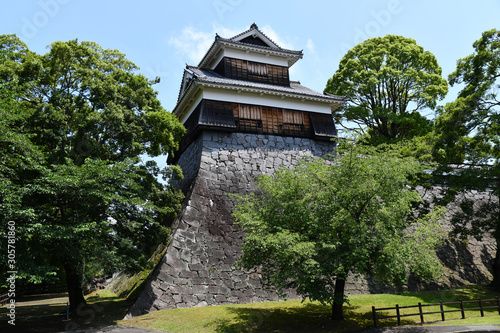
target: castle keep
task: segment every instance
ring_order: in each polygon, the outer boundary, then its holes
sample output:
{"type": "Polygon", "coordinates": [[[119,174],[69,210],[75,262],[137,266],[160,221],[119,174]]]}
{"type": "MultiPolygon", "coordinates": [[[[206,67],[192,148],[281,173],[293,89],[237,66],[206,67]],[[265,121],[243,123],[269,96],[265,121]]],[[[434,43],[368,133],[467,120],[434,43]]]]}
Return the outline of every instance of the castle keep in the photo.
{"type": "Polygon", "coordinates": [[[132,316],[158,309],[277,300],[276,294],[262,287],[258,272],[242,271],[235,266],[243,237],[231,215],[234,203],[227,193],[247,194],[255,190],[255,179],[260,174],[273,172],[281,167],[294,165],[304,156],[322,156],[332,153],[337,132],[331,116],[332,109],[339,107],[343,101],[340,97],[316,92],[289,78],[289,68],[303,57],[302,51],[284,50],[270,39],[254,24],[246,31],[228,39],[217,36],[198,66],[187,66],[184,71],[177,104],[173,112],[188,129],[178,152],[169,158],[169,164],[180,164],[184,173],[184,180],[177,185],[187,194],[184,205],[173,225],[173,238],[153,277],[131,310],[132,316]]]}
{"type": "MultiPolygon", "coordinates": [[[[256,190],[255,181],[258,175],[272,173],[279,168],[292,166],[305,157],[321,157],[333,152],[337,132],[330,113],[344,103],[343,98],[314,91],[289,78],[289,69],[303,56],[302,51],[284,50],[252,24],[248,30],[231,38],[217,36],[198,66],[187,66],[184,71],[177,104],[173,112],[188,129],[175,156],[169,156],[168,163],[181,165],[185,178],[177,184],[186,195],[182,208],[172,226],[172,236],[166,254],[157,267],[151,279],[130,311],[130,315],[137,315],[160,309],[267,301],[279,299],[273,291],[263,288],[258,271],[243,271],[236,266],[243,237],[231,214],[235,204],[228,194],[247,194],[256,190]]],[[[464,261],[451,243],[447,252],[443,252],[442,257],[450,261],[450,273],[456,268],[468,273],[473,265],[478,273],[471,277],[465,276],[464,281],[481,282],[477,279],[488,279],[488,271],[483,264],[475,266],[484,257],[490,257],[491,249],[475,242],[472,252],[466,249],[470,256],[464,261]]],[[[345,288],[352,293],[383,291],[370,281],[350,281],[345,288]]],[[[297,298],[291,290],[289,298],[297,298]]]]}

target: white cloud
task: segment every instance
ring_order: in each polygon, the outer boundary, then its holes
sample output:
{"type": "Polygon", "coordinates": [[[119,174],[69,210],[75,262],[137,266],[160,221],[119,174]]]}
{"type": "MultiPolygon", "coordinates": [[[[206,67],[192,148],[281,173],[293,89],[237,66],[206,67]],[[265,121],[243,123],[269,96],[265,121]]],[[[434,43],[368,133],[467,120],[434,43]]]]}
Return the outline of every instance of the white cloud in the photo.
{"type": "Polygon", "coordinates": [[[215,24],[210,32],[198,30],[197,28],[190,26],[184,28],[180,35],[171,36],[167,43],[175,48],[176,52],[183,58],[185,58],[189,64],[196,65],[199,63],[214,41],[215,35],[217,32],[221,37],[229,38],[245,30],[246,29],[238,30],[233,30],[215,24]]]}
{"type": "Polygon", "coordinates": [[[307,50],[312,54],[315,53],[315,46],[313,40],[309,38],[306,45],[307,50]]]}
{"type": "MultiPolygon", "coordinates": [[[[176,53],[189,64],[196,65],[199,63],[214,41],[215,35],[216,33],[225,38],[230,38],[248,29],[248,27],[241,27],[237,29],[230,29],[215,23],[212,27],[211,31],[202,31],[192,26],[188,26],[183,29],[180,34],[176,32],[177,33],[165,41],[174,48],[176,53]]],[[[262,32],[282,48],[294,50],[295,49],[292,43],[281,37],[268,25],[261,27],[262,32]]],[[[312,40],[308,40],[307,47],[312,54],[311,47],[314,51],[314,45],[312,40]]]]}
{"type": "Polygon", "coordinates": [[[198,63],[206,52],[212,43],[214,39],[214,34],[207,32],[198,31],[193,27],[185,27],[179,36],[173,36],[168,40],[168,44],[174,47],[179,54],[183,57],[187,57],[190,63],[198,63]]]}
{"type": "Polygon", "coordinates": [[[263,32],[263,33],[279,46],[282,48],[287,49],[294,50],[294,47],[290,42],[286,41],[279,36],[269,25],[266,25],[259,29],[263,32]]]}

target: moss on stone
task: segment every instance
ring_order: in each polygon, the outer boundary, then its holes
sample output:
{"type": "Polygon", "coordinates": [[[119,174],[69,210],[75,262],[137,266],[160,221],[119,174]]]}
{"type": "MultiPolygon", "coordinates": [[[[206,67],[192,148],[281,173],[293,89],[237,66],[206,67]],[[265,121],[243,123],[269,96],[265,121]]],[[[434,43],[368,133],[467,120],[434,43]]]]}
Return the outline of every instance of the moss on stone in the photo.
{"type": "Polygon", "coordinates": [[[109,290],[121,297],[129,300],[137,298],[152,274],[154,270],[165,254],[167,247],[165,244],[160,244],[152,255],[148,260],[148,263],[143,270],[134,274],[129,274],[121,272],[116,275],[111,283],[108,287],[109,290]]]}

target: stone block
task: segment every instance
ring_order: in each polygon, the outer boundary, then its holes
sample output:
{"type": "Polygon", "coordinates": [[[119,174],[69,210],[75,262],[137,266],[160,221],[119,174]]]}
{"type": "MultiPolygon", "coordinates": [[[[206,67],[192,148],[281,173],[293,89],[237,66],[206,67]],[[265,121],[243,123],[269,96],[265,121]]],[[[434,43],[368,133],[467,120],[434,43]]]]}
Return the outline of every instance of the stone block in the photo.
{"type": "Polygon", "coordinates": [[[247,287],[247,282],[244,280],[243,280],[240,282],[235,283],[235,288],[238,289],[243,289],[247,287]]]}
{"type": "Polygon", "coordinates": [[[261,283],[259,279],[251,279],[247,280],[247,285],[252,288],[259,288],[261,287],[261,283]]]}
{"type": "Polygon", "coordinates": [[[179,251],[180,256],[179,254],[180,259],[186,262],[190,262],[191,260],[192,254],[190,250],[188,249],[183,249],[179,251]]]}
{"type": "Polygon", "coordinates": [[[225,295],[217,295],[215,296],[215,300],[217,303],[221,303],[227,301],[227,299],[225,295]]]}
{"type": "Polygon", "coordinates": [[[198,300],[197,296],[193,295],[182,295],[182,301],[185,303],[194,303],[198,302],[198,300]]]}
{"type": "Polygon", "coordinates": [[[220,259],[224,259],[225,258],[225,254],[223,250],[214,250],[212,255],[216,258],[220,259]]]}
{"type": "Polygon", "coordinates": [[[208,292],[211,294],[219,294],[220,292],[220,287],[218,286],[208,286],[208,292]]]}
{"type": "Polygon", "coordinates": [[[205,301],[201,301],[203,302],[199,302],[198,304],[194,305],[194,307],[201,307],[210,305],[205,301]]]}
{"type": "Polygon", "coordinates": [[[178,272],[189,269],[187,263],[183,261],[178,258],[170,256],[167,252],[167,263],[171,266],[173,270],[178,272]]]}
{"type": "Polygon", "coordinates": [[[208,278],[209,276],[209,275],[208,271],[204,269],[205,270],[200,270],[196,273],[198,273],[198,277],[203,278],[208,278]]]}
{"type": "Polygon", "coordinates": [[[192,271],[196,271],[205,270],[205,267],[201,264],[188,264],[189,269],[192,271]]]}
{"type": "Polygon", "coordinates": [[[179,303],[181,303],[183,301],[183,297],[180,295],[173,295],[172,298],[176,304],[179,303]]]}
{"type": "Polygon", "coordinates": [[[193,285],[208,285],[209,283],[209,278],[193,277],[191,281],[192,281],[193,285]]]}
{"type": "Polygon", "coordinates": [[[195,295],[206,294],[208,290],[208,286],[206,285],[193,285],[193,287],[192,291],[193,295],[195,295]]]}
{"type": "Polygon", "coordinates": [[[190,279],[197,276],[196,272],[192,272],[189,270],[185,270],[180,272],[179,277],[182,278],[190,279]]]}
{"type": "MultiPolygon", "coordinates": [[[[178,286],[173,286],[170,290],[172,294],[179,294],[181,295],[188,294],[189,290],[190,289],[184,286],[182,286],[176,285],[178,286]]],[[[191,293],[192,295],[192,292],[191,293]]]]}

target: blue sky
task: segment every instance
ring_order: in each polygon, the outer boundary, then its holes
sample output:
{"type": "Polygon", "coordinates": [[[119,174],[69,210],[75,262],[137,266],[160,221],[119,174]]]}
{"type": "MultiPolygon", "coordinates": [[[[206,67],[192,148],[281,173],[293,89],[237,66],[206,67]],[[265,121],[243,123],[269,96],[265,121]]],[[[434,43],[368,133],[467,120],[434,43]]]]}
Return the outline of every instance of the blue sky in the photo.
{"type": "MultiPolygon", "coordinates": [[[[66,41],[75,38],[97,42],[104,48],[118,49],[141,68],[140,72],[150,78],[161,77],[161,83],[155,86],[164,107],[169,111],[174,108],[185,63],[196,66],[212,42],[216,33],[224,37],[230,37],[247,29],[254,22],[272,39],[282,47],[299,50],[303,48],[304,58],[292,67],[291,78],[315,90],[322,91],[329,77],[333,75],[342,57],[349,48],[367,38],[396,34],[415,39],[417,43],[434,54],[442,68],[445,78],[455,69],[457,59],[467,56],[472,52],[472,43],[480,37],[482,32],[493,28],[500,29],[500,0],[467,1],[463,0],[378,0],[324,1],[199,0],[170,1],[152,0],[135,1],[129,0],[17,0],[3,2],[0,14],[0,34],[16,33],[34,52],[45,53],[47,45],[58,40],[66,41]]],[[[451,90],[443,103],[454,99],[457,92],[457,88],[451,90]]]]}

